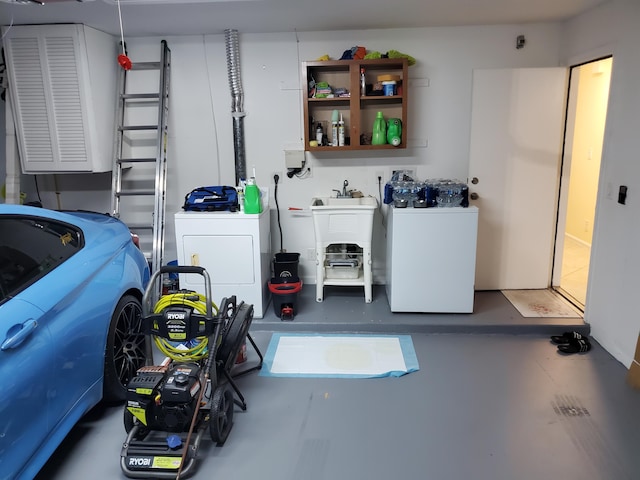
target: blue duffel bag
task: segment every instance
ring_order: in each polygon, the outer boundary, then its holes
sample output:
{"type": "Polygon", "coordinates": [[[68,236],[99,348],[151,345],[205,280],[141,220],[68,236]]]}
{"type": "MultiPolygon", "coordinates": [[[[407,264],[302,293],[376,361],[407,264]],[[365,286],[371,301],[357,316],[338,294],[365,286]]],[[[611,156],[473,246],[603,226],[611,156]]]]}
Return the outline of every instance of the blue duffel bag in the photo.
{"type": "Polygon", "coordinates": [[[183,207],[184,211],[228,211],[235,212],[239,210],[238,196],[235,188],[230,186],[209,186],[196,188],[186,195],[183,207]]]}

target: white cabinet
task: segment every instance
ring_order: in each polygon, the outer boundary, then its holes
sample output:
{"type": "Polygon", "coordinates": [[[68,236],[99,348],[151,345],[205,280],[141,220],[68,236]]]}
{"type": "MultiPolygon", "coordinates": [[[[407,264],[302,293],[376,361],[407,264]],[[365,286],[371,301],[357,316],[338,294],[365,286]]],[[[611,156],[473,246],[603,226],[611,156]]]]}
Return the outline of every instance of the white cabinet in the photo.
{"type": "MultiPolygon", "coordinates": [[[[269,210],[257,214],[247,214],[236,212],[180,212],[175,214],[175,223],[177,258],[179,265],[201,266],[206,269],[211,279],[213,301],[218,305],[223,297],[236,296],[238,302],[243,301],[254,305],[254,318],[263,318],[269,300],[268,281],[270,277],[271,256],[269,210]]],[[[204,279],[200,274],[180,274],[180,287],[204,294],[204,279]]]]}
{"type": "Polygon", "coordinates": [[[467,208],[389,208],[387,229],[387,280],[386,289],[391,312],[471,313],[473,311],[478,215],[478,207],[471,206],[467,208]]]}
{"type": "Polygon", "coordinates": [[[10,98],[13,110],[23,173],[105,172],[112,170],[112,157],[115,122],[117,79],[117,42],[112,36],[83,25],[59,24],[61,25],[15,26],[3,28],[4,48],[6,56],[10,98]]]}

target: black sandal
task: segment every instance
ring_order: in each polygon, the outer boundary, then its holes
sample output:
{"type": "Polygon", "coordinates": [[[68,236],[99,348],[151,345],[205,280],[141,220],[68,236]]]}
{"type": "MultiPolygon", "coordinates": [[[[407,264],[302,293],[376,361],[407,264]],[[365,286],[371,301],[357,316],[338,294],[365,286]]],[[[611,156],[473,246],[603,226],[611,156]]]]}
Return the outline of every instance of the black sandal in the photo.
{"type": "Polygon", "coordinates": [[[558,345],[570,343],[571,340],[578,340],[583,339],[588,341],[587,335],[586,336],[574,331],[570,332],[565,332],[559,336],[551,336],[551,342],[558,345]]]}
{"type": "Polygon", "coordinates": [[[581,339],[572,339],[568,342],[570,343],[558,345],[558,351],[567,354],[581,353],[585,353],[592,349],[590,343],[587,339],[583,338],[581,339]]]}

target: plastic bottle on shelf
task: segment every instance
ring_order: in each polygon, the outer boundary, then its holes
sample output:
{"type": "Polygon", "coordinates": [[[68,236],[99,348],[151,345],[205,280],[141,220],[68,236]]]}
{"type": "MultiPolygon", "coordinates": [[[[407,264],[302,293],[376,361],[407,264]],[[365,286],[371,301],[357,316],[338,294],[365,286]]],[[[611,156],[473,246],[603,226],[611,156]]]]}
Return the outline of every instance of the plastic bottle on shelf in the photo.
{"type": "Polygon", "coordinates": [[[345,124],[341,113],[340,115],[340,119],[338,123],[338,146],[344,146],[345,144],[345,124]]]}
{"type": "Polygon", "coordinates": [[[338,141],[338,134],[339,136],[338,129],[338,119],[339,117],[338,110],[333,110],[332,117],[332,146],[338,146],[339,142],[338,141]]]}
{"type": "Polygon", "coordinates": [[[366,87],[365,68],[361,66],[360,71],[360,92],[361,96],[366,96],[366,87]]]}
{"type": "Polygon", "coordinates": [[[323,135],[323,128],[321,123],[319,122],[317,123],[316,132],[316,139],[318,143],[318,147],[322,145],[323,135]]]}
{"type": "Polygon", "coordinates": [[[387,143],[386,134],[386,123],[383,116],[383,112],[378,111],[373,126],[372,138],[371,145],[383,145],[387,143]]]}
{"type": "Polygon", "coordinates": [[[388,120],[387,131],[387,142],[392,145],[396,146],[400,145],[401,141],[402,128],[401,124],[401,120],[397,118],[392,118],[388,120]]]}

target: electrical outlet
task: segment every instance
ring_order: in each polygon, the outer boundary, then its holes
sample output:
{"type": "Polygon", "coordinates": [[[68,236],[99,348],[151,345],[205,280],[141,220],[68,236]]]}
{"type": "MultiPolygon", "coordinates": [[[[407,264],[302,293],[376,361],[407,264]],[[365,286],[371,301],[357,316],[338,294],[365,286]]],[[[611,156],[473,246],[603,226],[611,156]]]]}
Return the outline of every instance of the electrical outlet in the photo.
{"type": "Polygon", "coordinates": [[[315,261],[316,259],[316,253],[315,248],[308,248],[307,251],[307,260],[311,261],[315,261]]]}
{"type": "Polygon", "coordinates": [[[313,170],[310,164],[307,164],[304,169],[304,178],[312,178],[313,176],[313,170]]]}
{"type": "Polygon", "coordinates": [[[278,175],[278,184],[280,184],[283,180],[283,173],[280,171],[273,171],[270,178],[270,183],[275,184],[275,178],[274,180],[275,175],[278,175]]]}
{"type": "Polygon", "coordinates": [[[405,169],[401,168],[397,168],[393,170],[392,171],[392,175],[394,175],[397,173],[402,171],[403,172],[410,177],[413,178],[414,174],[414,173],[413,169],[408,169],[410,168],[405,169]]]}
{"type": "Polygon", "coordinates": [[[379,181],[380,183],[384,183],[388,180],[385,177],[385,172],[381,171],[376,171],[375,174],[375,179],[376,185],[379,181]]]}

